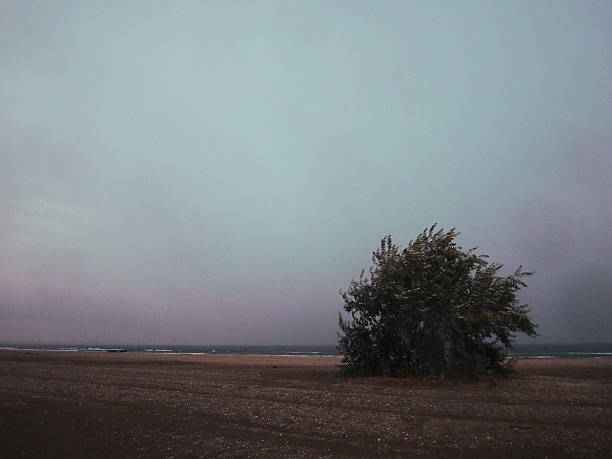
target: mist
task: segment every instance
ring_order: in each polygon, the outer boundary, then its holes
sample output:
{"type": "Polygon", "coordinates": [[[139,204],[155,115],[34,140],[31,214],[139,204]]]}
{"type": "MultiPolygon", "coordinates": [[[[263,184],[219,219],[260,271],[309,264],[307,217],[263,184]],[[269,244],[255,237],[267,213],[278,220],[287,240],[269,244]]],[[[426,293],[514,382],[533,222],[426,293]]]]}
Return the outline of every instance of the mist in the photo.
{"type": "Polygon", "coordinates": [[[358,275],[385,234],[404,245],[431,224],[458,229],[463,247],[477,247],[510,270],[520,264],[535,273],[520,298],[530,305],[542,342],[612,341],[611,192],[612,163],[611,4],[606,2],[437,3],[417,6],[404,2],[155,2],[7,1],[0,8],[0,343],[334,344],[341,301],[338,291],[358,275]]]}

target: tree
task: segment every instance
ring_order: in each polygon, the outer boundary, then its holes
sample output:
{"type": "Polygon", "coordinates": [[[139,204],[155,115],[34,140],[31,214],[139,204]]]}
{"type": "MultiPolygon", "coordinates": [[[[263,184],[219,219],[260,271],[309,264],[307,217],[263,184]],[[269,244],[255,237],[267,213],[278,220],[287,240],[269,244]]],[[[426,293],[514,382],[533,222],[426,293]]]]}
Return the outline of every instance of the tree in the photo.
{"type": "Polygon", "coordinates": [[[434,226],[424,231],[403,250],[393,243],[391,236],[383,238],[379,249],[372,254],[373,265],[366,276],[363,270],[358,281],[353,280],[347,291],[340,291],[345,303],[343,307],[348,315],[346,319],[340,314],[339,352],[343,357],[341,367],[344,371],[372,375],[444,375],[450,370],[470,374],[501,372],[505,369],[506,350],[510,348],[516,332],[537,336],[535,324],[530,321],[528,305],[519,303],[516,293],[527,284],[522,280],[533,273],[523,271],[521,266],[505,278],[498,275],[502,265],[488,261],[488,255],[475,255],[476,248],[465,251],[454,242],[458,234],[453,227],[449,232],[434,226]]]}

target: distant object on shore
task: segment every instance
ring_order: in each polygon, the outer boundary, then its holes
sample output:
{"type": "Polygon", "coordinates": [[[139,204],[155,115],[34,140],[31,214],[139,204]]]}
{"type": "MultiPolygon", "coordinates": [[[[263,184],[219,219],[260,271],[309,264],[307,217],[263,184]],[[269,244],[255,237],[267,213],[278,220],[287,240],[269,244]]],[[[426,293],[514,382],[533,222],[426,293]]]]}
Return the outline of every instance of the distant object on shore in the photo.
{"type": "Polygon", "coordinates": [[[107,349],[106,352],[112,353],[127,352],[127,349],[123,348],[117,348],[115,349],[107,349]]]}

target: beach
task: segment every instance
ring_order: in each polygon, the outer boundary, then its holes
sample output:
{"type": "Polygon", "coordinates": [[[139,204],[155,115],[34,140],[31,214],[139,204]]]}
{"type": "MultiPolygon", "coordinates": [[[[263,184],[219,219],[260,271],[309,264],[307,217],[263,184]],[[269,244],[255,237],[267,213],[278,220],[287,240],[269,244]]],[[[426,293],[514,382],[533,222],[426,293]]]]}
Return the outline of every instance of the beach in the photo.
{"type": "Polygon", "coordinates": [[[515,376],[506,379],[486,378],[476,381],[373,377],[351,378],[338,376],[339,357],[224,355],[181,355],[128,353],[18,351],[0,350],[0,457],[404,457],[420,455],[443,457],[606,457],[612,450],[612,358],[590,359],[527,359],[517,361],[515,376]]]}

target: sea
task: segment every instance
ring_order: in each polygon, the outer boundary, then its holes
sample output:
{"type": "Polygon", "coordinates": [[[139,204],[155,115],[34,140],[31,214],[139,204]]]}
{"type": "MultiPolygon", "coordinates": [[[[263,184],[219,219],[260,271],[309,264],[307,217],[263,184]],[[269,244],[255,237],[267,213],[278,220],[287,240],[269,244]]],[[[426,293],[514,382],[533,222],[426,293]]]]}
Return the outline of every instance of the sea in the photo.
{"type": "MultiPolygon", "coordinates": [[[[338,352],[336,345],[269,345],[265,346],[229,345],[143,345],[97,344],[80,345],[68,344],[9,344],[0,344],[0,350],[27,350],[73,352],[118,352],[168,354],[208,355],[258,355],[281,356],[337,356],[338,352]]],[[[517,359],[589,358],[612,358],[612,343],[564,343],[562,344],[516,344],[509,351],[509,355],[517,359]]]]}

